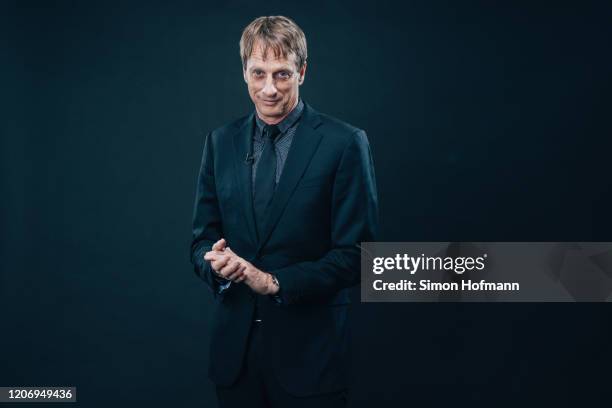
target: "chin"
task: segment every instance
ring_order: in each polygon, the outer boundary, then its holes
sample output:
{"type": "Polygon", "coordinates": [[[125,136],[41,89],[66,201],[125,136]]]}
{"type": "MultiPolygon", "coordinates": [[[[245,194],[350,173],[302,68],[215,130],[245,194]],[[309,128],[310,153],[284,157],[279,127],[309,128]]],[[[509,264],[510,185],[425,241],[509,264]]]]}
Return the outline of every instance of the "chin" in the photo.
{"type": "Polygon", "coordinates": [[[281,110],[279,106],[270,106],[262,105],[264,106],[260,106],[260,111],[265,114],[269,116],[277,116],[282,114],[282,108],[281,110]]]}

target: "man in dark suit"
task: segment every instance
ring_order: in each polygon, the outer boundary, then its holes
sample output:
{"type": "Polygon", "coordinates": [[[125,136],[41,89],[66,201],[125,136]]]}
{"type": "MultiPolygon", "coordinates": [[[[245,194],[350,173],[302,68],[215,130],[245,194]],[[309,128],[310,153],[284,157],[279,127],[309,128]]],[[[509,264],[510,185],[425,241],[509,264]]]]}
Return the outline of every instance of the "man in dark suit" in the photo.
{"type": "Polygon", "coordinates": [[[346,404],[348,351],[347,313],[349,301],[348,288],[360,282],[360,242],[374,240],[378,221],[378,207],[373,164],[365,131],[318,112],[299,98],[299,87],[305,78],[307,53],[304,32],[286,16],[259,17],[245,28],[240,43],[243,71],[255,112],[210,132],[206,137],[196,193],[191,254],[196,273],[210,286],[215,296],[209,374],[215,385],[221,407],[342,407],[346,404]]]}

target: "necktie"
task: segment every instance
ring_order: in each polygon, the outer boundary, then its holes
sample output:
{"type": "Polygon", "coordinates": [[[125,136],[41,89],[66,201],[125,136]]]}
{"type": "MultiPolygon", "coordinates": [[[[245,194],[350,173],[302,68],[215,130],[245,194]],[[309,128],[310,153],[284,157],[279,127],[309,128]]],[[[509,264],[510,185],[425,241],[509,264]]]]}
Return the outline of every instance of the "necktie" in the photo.
{"type": "Polygon", "coordinates": [[[276,125],[266,125],[263,132],[264,144],[263,150],[257,166],[255,179],[254,192],[254,202],[253,202],[258,234],[261,233],[265,219],[266,211],[274,192],[276,184],[276,172],[277,160],[274,146],[276,139],[281,132],[276,125]]]}

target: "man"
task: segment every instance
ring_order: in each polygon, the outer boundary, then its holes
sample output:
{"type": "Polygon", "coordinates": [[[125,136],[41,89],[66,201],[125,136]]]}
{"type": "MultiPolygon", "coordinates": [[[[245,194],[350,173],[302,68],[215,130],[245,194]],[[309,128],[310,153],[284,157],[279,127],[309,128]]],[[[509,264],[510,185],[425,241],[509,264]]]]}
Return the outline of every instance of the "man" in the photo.
{"type": "Polygon", "coordinates": [[[360,282],[360,242],[374,240],[378,219],[378,208],[373,164],[365,132],[315,110],[299,98],[299,88],[305,79],[307,54],[305,34],[292,20],[281,16],[257,18],[245,28],[240,43],[244,79],[256,111],[207,134],[198,180],[194,213],[191,257],[196,273],[211,287],[215,297],[209,375],[215,382],[220,407],[342,407],[346,403],[348,350],[347,312],[349,303],[348,288],[360,282]]]}

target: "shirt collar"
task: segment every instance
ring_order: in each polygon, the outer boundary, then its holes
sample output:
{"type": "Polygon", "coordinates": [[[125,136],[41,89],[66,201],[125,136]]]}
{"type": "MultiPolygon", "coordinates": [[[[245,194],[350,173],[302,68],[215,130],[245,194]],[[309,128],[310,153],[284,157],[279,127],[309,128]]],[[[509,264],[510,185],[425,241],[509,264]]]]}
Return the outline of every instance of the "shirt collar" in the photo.
{"type": "MultiPolygon", "coordinates": [[[[300,117],[304,108],[304,104],[300,97],[295,108],[280,122],[277,125],[281,133],[283,133],[293,126],[300,117]]],[[[258,115],[255,111],[255,115],[256,122],[259,132],[262,132],[263,128],[266,124],[258,115]]]]}

